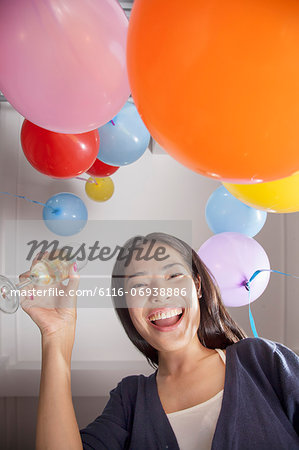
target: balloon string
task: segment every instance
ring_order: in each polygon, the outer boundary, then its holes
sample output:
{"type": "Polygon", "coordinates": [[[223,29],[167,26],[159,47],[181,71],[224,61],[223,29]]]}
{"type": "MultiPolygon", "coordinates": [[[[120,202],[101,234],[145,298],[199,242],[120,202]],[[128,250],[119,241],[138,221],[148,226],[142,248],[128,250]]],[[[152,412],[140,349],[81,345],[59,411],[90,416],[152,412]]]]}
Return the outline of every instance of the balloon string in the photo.
{"type": "Polygon", "coordinates": [[[245,283],[244,284],[245,288],[249,291],[250,287],[250,284],[258,274],[264,271],[269,271],[274,273],[278,273],[283,275],[290,276],[294,278],[298,278],[299,280],[299,276],[294,276],[296,275],[289,274],[279,271],[271,269],[261,269],[254,272],[254,273],[249,280],[245,283]]]}
{"type": "Polygon", "coordinates": [[[255,277],[262,272],[267,271],[284,275],[299,279],[299,276],[297,276],[279,271],[271,269],[261,269],[256,271],[255,271],[249,280],[244,285],[249,294],[249,316],[251,328],[253,333],[254,337],[259,337],[257,333],[253,316],[251,310],[250,304],[251,298],[250,300],[251,295],[250,286],[255,277]]]}
{"type": "Polygon", "coordinates": [[[41,205],[52,210],[54,212],[58,211],[56,209],[50,206],[45,204],[38,201],[32,200],[24,196],[13,194],[8,192],[4,192],[0,191],[0,194],[5,194],[13,196],[17,198],[19,198],[24,199],[28,201],[36,204],[41,205]]]}
{"type": "Polygon", "coordinates": [[[98,185],[98,184],[95,178],[92,176],[90,177],[94,180],[93,181],[85,179],[86,178],[80,177],[79,178],[78,176],[74,178],[84,181],[87,181],[85,182],[90,183],[98,185]]]}
{"type": "Polygon", "coordinates": [[[93,176],[90,177],[94,180],[94,182],[97,186],[98,184],[95,177],[93,176]]]}
{"type": "Polygon", "coordinates": [[[249,289],[249,300],[248,298],[249,304],[249,318],[251,327],[254,337],[259,337],[257,332],[256,329],[255,322],[252,314],[250,304],[251,300],[251,296],[250,287],[249,289]]]}
{"type": "Polygon", "coordinates": [[[115,124],[113,120],[111,120],[112,125],[115,126],[115,124]]]}

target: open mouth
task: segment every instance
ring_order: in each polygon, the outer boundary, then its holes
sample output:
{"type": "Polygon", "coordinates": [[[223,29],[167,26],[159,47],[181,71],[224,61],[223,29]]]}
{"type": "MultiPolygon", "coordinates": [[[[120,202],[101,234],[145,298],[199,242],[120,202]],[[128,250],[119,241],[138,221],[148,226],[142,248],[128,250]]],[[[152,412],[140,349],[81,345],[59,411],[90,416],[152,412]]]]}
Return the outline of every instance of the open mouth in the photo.
{"type": "Polygon", "coordinates": [[[183,318],[185,312],[185,308],[177,308],[172,311],[171,314],[159,314],[149,316],[147,319],[153,327],[161,331],[170,331],[178,327],[181,322],[183,318]],[[170,317],[166,317],[167,315],[172,316],[170,317]]]}

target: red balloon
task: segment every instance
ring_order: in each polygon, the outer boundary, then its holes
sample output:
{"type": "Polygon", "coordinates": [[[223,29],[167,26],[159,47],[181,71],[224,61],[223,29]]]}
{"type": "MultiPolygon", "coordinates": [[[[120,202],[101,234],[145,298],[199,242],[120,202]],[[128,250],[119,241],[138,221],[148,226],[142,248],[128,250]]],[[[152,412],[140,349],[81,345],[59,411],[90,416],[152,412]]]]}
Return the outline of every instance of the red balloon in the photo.
{"type": "Polygon", "coordinates": [[[21,144],[25,155],[30,164],[37,170],[42,173],[51,177],[58,178],[73,178],[85,172],[94,162],[97,156],[99,149],[100,139],[98,129],[80,134],[63,134],[50,131],[42,128],[25,119],[22,126],[21,133],[21,144]]]}
{"type": "Polygon", "coordinates": [[[96,158],[95,162],[93,164],[86,172],[89,175],[97,177],[106,177],[111,175],[116,172],[119,168],[118,166],[112,166],[107,164],[96,158]]]}

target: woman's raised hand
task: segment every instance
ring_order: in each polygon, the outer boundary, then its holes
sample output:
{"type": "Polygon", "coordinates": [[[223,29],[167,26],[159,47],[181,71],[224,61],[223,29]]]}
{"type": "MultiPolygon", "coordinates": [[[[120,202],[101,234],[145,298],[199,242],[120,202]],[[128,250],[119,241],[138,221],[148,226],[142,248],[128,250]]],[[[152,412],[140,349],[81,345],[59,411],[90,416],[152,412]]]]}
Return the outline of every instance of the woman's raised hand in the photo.
{"type": "MultiPolygon", "coordinates": [[[[76,292],[78,288],[80,278],[76,270],[76,262],[69,268],[69,279],[66,287],[62,282],[54,284],[48,287],[42,286],[36,286],[30,284],[23,288],[28,295],[25,296],[21,295],[21,305],[23,309],[32,319],[38,326],[44,339],[51,338],[62,338],[64,341],[67,335],[73,341],[75,332],[77,313],[77,299],[76,292]],[[43,291],[44,295],[40,296],[36,295],[31,295],[33,289],[43,291]]],[[[30,271],[27,271],[19,276],[19,280],[22,281],[29,277],[30,271]]],[[[32,262],[31,269],[36,264],[39,254],[32,262]]],[[[48,252],[43,254],[42,259],[46,257],[48,252]]]]}

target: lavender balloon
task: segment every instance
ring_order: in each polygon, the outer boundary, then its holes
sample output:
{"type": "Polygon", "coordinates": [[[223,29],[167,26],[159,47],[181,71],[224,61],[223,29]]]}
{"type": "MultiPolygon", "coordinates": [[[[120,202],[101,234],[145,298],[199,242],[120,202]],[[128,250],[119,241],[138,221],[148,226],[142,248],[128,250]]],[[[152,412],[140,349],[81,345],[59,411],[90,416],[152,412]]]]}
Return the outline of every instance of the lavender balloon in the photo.
{"type": "MultiPolygon", "coordinates": [[[[267,255],[262,246],[252,238],[240,233],[234,232],[224,232],[215,235],[208,239],[198,250],[198,254],[201,259],[215,278],[220,290],[223,302],[227,307],[235,307],[248,305],[249,296],[245,284],[257,269],[270,269],[270,263],[267,255]]],[[[269,281],[270,276],[270,272],[262,272],[251,282],[250,289],[250,302],[256,300],[265,290],[269,281]]]]}

